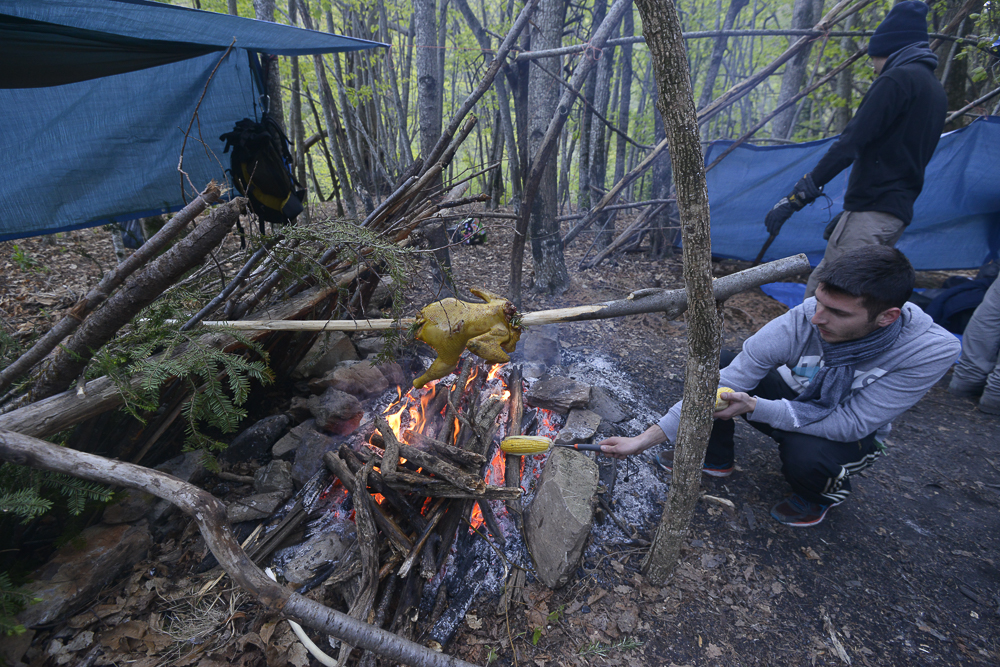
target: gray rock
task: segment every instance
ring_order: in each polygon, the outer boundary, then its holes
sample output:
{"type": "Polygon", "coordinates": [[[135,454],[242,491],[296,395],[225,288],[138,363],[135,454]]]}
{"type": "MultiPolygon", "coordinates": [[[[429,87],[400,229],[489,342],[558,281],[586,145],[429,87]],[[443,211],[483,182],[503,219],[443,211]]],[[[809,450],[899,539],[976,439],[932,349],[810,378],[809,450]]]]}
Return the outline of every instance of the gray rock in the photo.
{"type": "Polygon", "coordinates": [[[288,453],[296,450],[307,433],[311,432],[316,434],[317,430],[315,423],[315,419],[309,419],[294,427],[273,445],[272,450],[272,456],[276,458],[282,457],[288,453]]]}
{"type": "Polygon", "coordinates": [[[284,501],[291,497],[292,489],[285,491],[276,491],[248,496],[232,502],[227,505],[227,518],[230,523],[238,523],[243,521],[264,519],[271,516],[284,501]]]}
{"type": "Polygon", "coordinates": [[[267,417],[257,422],[239,434],[219,457],[225,461],[233,463],[247,461],[253,459],[262,460],[269,455],[272,447],[286,431],[292,420],[289,416],[282,414],[267,417]]]}
{"type": "Polygon", "coordinates": [[[376,355],[382,352],[385,346],[385,340],[380,336],[370,336],[362,338],[356,338],[354,342],[358,351],[362,358],[367,358],[371,355],[376,355]]]}
{"type": "Polygon", "coordinates": [[[308,400],[307,406],[315,419],[316,426],[323,431],[338,435],[348,435],[354,432],[360,424],[363,414],[363,408],[359,400],[354,396],[334,388],[330,387],[320,396],[313,396],[308,400]]]}
{"type": "Polygon", "coordinates": [[[49,562],[32,575],[33,582],[27,586],[30,593],[41,601],[28,607],[18,615],[18,621],[27,627],[44,625],[72,614],[92,602],[92,598],[124,572],[130,571],[134,564],[145,558],[152,540],[146,525],[122,525],[113,526],[99,525],[84,530],[80,536],[61,548],[49,562]]]}
{"type": "Polygon", "coordinates": [[[590,458],[574,450],[557,448],[550,452],[538,484],[536,495],[525,512],[524,527],[527,547],[533,559],[538,577],[549,588],[558,588],[566,584],[579,565],[591,526],[598,480],[598,467],[590,458]]]}
{"type": "Polygon", "coordinates": [[[561,348],[558,335],[559,329],[558,325],[551,324],[528,328],[521,337],[514,358],[522,360],[526,363],[538,363],[544,367],[561,365],[561,348]]]}
{"type": "Polygon", "coordinates": [[[291,378],[295,380],[322,376],[334,368],[339,363],[345,360],[355,360],[360,359],[358,353],[350,339],[342,332],[338,331],[320,332],[315,342],[291,374],[291,378]]]}
{"type": "Polygon", "coordinates": [[[295,458],[292,468],[292,478],[298,486],[302,486],[323,466],[322,457],[328,451],[336,451],[345,438],[330,436],[314,431],[304,433],[295,454],[295,458]]]}
{"type": "Polygon", "coordinates": [[[574,409],[570,411],[565,425],[555,438],[555,444],[568,444],[587,442],[595,435],[601,422],[601,416],[594,412],[584,409],[574,409]]]}
{"type": "Polygon", "coordinates": [[[288,559],[283,566],[285,579],[292,584],[300,585],[306,582],[314,575],[317,568],[325,564],[340,559],[344,554],[348,545],[333,531],[324,534],[316,535],[295,548],[295,555],[288,559]]]}
{"type": "Polygon", "coordinates": [[[309,382],[309,388],[315,393],[322,393],[326,388],[331,387],[362,398],[366,398],[380,394],[388,388],[389,384],[382,372],[377,369],[370,361],[346,361],[339,364],[331,371],[320,378],[309,382]]]}
{"type": "Polygon", "coordinates": [[[564,414],[575,408],[583,408],[589,403],[591,394],[591,386],[581,382],[560,376],[554,376],[540,380],[531,387],[525,397],[527,404],[532,407],[539,407],[564,414]]]}
{"type": "Polygon", "coordinates": [[[413,377],[408,378],[400,364],[395,362],[389,362],[381,364],[375,367],[381,372],[390,386],[396,386],[400,387],[409,385],[413,377]]]}
{"type": "Polygon", "coordinates": [[[291,474],[292,464],[286,461],[273,461],[265,466],[260,468],[255,472],[253,486],[255,493],[268,493],[277,491],[290,492],[295,488],[291,474]]]}
{"type": "Polygon", "coordinates": [[[601,418],[613,423],[619,423],[632,417],[632,414],[627,411],[617,400],[615,400],[605,388],[598,386],[593,386],[591,390],[591,398],[587,408],[601,416],[601,418]]]}

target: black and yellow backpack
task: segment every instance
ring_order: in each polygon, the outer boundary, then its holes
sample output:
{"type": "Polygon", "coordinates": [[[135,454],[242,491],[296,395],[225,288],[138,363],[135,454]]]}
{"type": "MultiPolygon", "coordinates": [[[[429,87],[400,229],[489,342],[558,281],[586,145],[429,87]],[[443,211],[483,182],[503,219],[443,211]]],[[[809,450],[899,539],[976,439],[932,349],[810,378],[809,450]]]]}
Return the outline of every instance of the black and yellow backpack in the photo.
{"type": "Polygon", "coordinates": [[[288,139],[274,120],[264,113],[261,123],[248,117],[238,122],[233,131],[220,136],[220,140],[227,142],[223,153],[232,150],[230,171],[234,184],[241,194],[248,198],[252,211],[259,217],[262,235],[265,221],[274,224],[291,224],[302,211],[305,191],[294,177],[288,139]]]}

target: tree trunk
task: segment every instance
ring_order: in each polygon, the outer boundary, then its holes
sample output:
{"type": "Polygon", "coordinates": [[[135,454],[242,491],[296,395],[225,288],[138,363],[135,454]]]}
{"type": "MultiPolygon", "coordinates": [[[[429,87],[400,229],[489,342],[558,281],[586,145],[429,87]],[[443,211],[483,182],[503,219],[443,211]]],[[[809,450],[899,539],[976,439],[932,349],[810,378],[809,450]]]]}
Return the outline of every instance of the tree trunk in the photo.
{"type": "Polygon", "coordinates": [[[239,16],[238,9],[238,4],[237,0],[228,0],[228,14],[235,16],[239,16]]]}
{"type": "MultiPolygon", "coordinates": [[[[676,230],[670,229],[670,214],[676,206],[668,205],[655,215],[650,226],[650,256],[657,259],[673,256],[673,247],[676,236],[676,230]]],[[[659,199],[669,199],[672,186],[672,172],[669,152],[665,152],[657,157],[652,167],[652,181],[653,187],[652,198],[659,199]]],[[[655,140],[657,145],[667,137],[662,116],[658,109],[654,108],[654,122],[655,140]]],[[[654,81],[654,92],[657,88],[654,81]]]]}
{"type": "MultiPolygon", "coordinates": [[[[506,145],[510,174],[511,194],[515,202],[519,202],[521,194],[521,176],[517,145],[510,110],[510,101],[505,79],[501,72],[494,80],[501,125],[503,132],[503,140],[506,145]]],[[[487,52],[491,49],[490,39],[482,25],[469,6],[467,0],[454,0],[457,7],[462,14],[482,49],[487,52]]]]}
{"type": "MultiPolygon", "coordinates": [[[[586,102],[581,108],[580,135],[580,151],[578,189],[578,208],[582,210],[589,209],[594,199],[590,187],[590,173],[591,144],[593,125],[593,113],[592,109],[595,101],[597,84],[597,73],[596,68],[589,73],[584,90],[584,98],[586,102]]],[[[593,10],[593,31],[603,22],[607,11],[607,0],[595,0],[593,10]]],[[[594,58],[595,54],[585,51],[582,58],[594,58]]],[[[542,50],[533,44],[532,50],[542,50]]]]}
{"type": "MultiPolygon", "coordinates": [[[[560,295],[568,288],[569,278],[565,263],[558,215],[557,162],[554,151],[546,161],[539,186],[531,207],[530,232],[534,270],[534,289],[560,295]]],[[[561,91],[547,74],[534,66],[530,68],[528,94],[528,122],[529,126],[528,149],[533,161],[546,158],[539,153],[549,124],[558,107],[561,91]]],[[[561,44],[566,12],[566,0],[543,0],[539,3],[530,28],[532,49],[557,49],[561,44]]],[[[539,64],[550,71],[560,72],[561,68],[561,57],[543,59],[539,64]]]]}
{"type": "MultiPolygon", "coordinates": [[[[848,67],[836,78],[836,94],[841,105],[835,109],[833,127],[834,133],[841,134],[852,117],[852,103],[854,79],[853,74],[853,67],[848,67]]],[[[840,47],[844,53],[850,53],[856,51],[852,38],[846,36],[841,38],[840,47]]],[[[855,22],[856,15],[851,15],[847,20],[844,27],[846,31],[852,30],[855,22]]]]}
{"type": "MultiPolygon", "coordinates": [[[[589,177],[588,186],[591,190],[590,195],[600,197],[604,195],[607,166],[607,143],[605,139],[605,124],[596,118],[592,125],[590,139],[589,177]]],[[[594,103],[594,108],[599,115],[606,118],[611,91],[611,82],[614,64],[613,51],[606,48],[598,62],[594,103]]],[[[605,247],[614,240],[613,213],[607,213],[598,217],[594,223],[595,229],[599,230],[595,245],[605,247]]],[[[617,34],[617,26],[613,30],[617,34]]]]}
{"type": "MultiPolygon", "coordinates": [[[[285,120],[283,114],[283,110],[280,73],[277,58],[263,58],[263,64],[266,71],[267,88],[266,93],[268,97],[268,112],[272,119],[276,121],[281,129],[285,132],[285,120]]],[[[253,0],[256,19],[274,23],[275,0],[253,0]]]]}
{"type": "Polygon", "coordinates": [[[678,560],[682,541],[686,534],[698,496],[701,479],[701,466],[712,425],[712,411],[719,373],[718,361],[721,343],[721,330],[712,283],[709,209],[703,157],[687,61],[679,18],[672,0],[637,0],[659,86],[659,105],[664,121],[672,162],[683,236],[683,269],[688,305],[688,349],[684,401],[675,452],[675,467],[666,505],[643,569],[654,584],[663,582],[678,560]]]}
{"type": "MultiPolygon", "coordinates": [[[[802,87],[805,80],[809,56],[811,52],[811,44],[802,49],[786,64],[778,100],[778,106],[796,95],[802,87]]],[[[795,0],[791,25],[791,29],[807,29],[814,24],[814,0],[795,0]]],[[[794,131],[793,121],[796,114],[796,107],[791,107],[775,118],[772,124],[772,133],[774,137],[786,139],[790,138],[794,131]]],[[[791,37],[789,43],[795,40],[791,37]]]]}
{"type": "Polygon", "coordinates": [[[441,133],[442,119],[442,84],[437,49],[432,48],[438,41],[436,6],[435,0],[413,0],[413,19],[415,28],[417,80],[417,105],[419,117],[419,131],[421,154],[425,158],[430,155],[441,133]]]}
{"type": "MultiPolygon", "coordinates": [[[[715,41],[709,63],[698,104],[699,109],[705,107],[714,97],[714,89],[716,80],[728,42],[728,36],[720,35],[715,41]]],[[[749,0],[732,0],[730,4],[722,26],[723,32],[731,30],[740,11],[749,4],[749,0]]]]}
{"type": "MultiPolygon", "coordinates": [[[[616,121],[621,133],[617,135],[616,152],[616,161],[613,181],[618,183],[625,174],[628,148],[625,137],[628,133],[630,122],[631,92],[633,77],[633,70],[632,57],[633,49],[631,44],[625,44],[622,48],[620,59],[620,89],[618,113],[616,121]]],[[[634,35],[634,17],[631,8],[623,16],[623,25],[622,36],[627,38],[634,35]]]]}

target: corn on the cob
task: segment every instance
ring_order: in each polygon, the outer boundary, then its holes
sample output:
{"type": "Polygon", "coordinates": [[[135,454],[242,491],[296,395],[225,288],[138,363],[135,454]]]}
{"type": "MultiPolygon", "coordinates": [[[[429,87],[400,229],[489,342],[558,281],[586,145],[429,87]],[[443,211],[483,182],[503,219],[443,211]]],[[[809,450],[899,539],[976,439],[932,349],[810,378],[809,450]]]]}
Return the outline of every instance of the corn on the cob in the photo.
{"type": "Polygon", "coordinates": [[[729,407],[729,401],[722,399],[721,396],[724,393],[734,393],[733,389],[726,387],[719,387],[717,390],[715,406],[714,410],[717,411],[723,410],[729,407]]]}
{"type": "Polygon", "coordinates": [[[506,453],[516,455],[534,454],[547,451],[551,447],[552,443],[550,438],[542,436],[513,436],[504,439],[500,445],[501,449],[506,453]]]}

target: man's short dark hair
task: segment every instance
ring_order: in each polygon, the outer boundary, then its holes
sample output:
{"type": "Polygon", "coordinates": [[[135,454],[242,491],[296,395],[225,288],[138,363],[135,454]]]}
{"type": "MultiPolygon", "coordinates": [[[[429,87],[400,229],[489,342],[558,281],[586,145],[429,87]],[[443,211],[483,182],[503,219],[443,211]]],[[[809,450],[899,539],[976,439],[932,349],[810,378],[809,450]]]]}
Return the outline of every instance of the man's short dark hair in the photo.
{"type": "Polygon", "coordinates": [[[890,308],[901,308],[911,296],[915,280],[915,272],[911,264],[904,254],[893,247],[878,245],[867,245],[846,252],[824,268],[818,277],[824,291],[856,297],[860,296],[872,322],[882,312],[890,308]]]}

